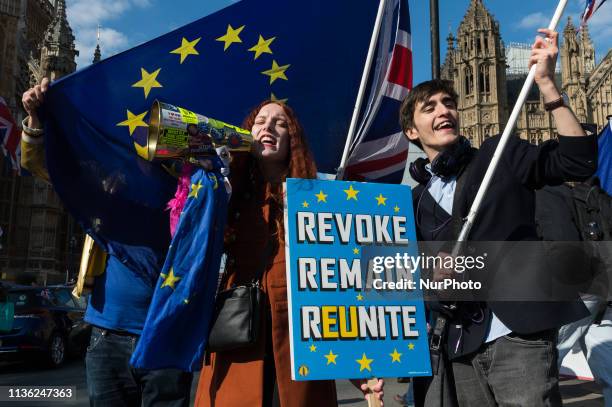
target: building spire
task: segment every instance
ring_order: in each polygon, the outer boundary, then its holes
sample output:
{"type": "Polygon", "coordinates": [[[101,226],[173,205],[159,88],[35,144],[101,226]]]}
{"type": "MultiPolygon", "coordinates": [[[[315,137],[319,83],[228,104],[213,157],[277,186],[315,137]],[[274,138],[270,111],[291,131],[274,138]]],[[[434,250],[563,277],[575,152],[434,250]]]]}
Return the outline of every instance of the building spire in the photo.
{"type": "Polygon", "coordinates": [[[94,63],[100,62],[101,58],[100,43],[100,29],[101,27],[98,23],[97,30],[97,43],[94,54],[94,59],[93,57],[92,63],[96,64],[94,63]]]}
{"type": "Polygon", "coordinates": [[[66,5],[65,0],[56,0],[55,5],[55,16],[47,29],[43,40],[41,56],[41,63],[42,73],[52,79],[58,78],[72,72],[76,69],[76,64],[75,59],[79,52],[75,48],[74,42],[75,38],[66,16],[66,5]]]}

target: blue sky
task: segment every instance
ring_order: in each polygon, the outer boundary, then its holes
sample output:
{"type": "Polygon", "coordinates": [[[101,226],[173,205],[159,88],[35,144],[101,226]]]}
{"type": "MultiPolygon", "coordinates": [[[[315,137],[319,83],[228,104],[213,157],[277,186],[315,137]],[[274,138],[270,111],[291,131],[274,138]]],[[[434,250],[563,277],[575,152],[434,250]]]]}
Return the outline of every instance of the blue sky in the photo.
{"type": "MultiPolygon", "coordinates": [[[[75,32],[77,47],[80,51],[79,68],[89,64],[92,58],[96,42],[97,24],[101,26],[101,43],[103,58],[156,37],[233,3],[233,0],[177,0],[173,1],[157,0],[67,0],[69,21],[75,32]]],[[[522,1],[494,0],[484,0],[486,6],[494,15],[499,22],[504,42],[531,42],[535,37],[537,27],[546,26],[557,5],[557,0],[522,1]]],[[[414,71],[414,83],[430,79],[429,2],[425,0],[409,0],[413,35],[414,71]]],[[[612,45],[612,5],[608,1],[591,20],[590,31],[595,42],[598,60],[606,54],[612,45]]],[[[464,15],[470,0],[440,0],[440,33],[443,59],[449,27],[455,34],[459,23],[464,15]]],[[[569,0],[560,31],[564,25],[568,16],[573,16],[575,25],[586,0],[569,0]]]]}

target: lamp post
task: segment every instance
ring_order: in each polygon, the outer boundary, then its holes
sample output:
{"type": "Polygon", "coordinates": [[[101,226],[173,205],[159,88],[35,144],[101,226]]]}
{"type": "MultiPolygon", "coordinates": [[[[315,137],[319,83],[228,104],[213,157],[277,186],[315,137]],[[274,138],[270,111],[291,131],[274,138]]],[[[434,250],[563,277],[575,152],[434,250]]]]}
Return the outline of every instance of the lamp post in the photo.
{"type": "Polygon", "coordinates": [[[70,279],[70,270],[72,265],[74,249],[75,249],[77,244],[77,240],[75,236],[72,236],[69,241],[69,255],[67,260],[66,271],[66,279],[65,283],[66,285],[69,283],[70,279]]]}

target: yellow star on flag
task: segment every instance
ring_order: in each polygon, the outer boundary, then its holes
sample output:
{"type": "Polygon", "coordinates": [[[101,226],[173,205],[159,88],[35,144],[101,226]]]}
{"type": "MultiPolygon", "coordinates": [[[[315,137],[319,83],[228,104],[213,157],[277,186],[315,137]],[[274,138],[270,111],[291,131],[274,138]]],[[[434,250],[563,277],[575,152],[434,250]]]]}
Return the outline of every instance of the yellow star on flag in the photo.
{"type": "Polygon", "coordinates": [[[309,347],[310,351],[311,352],[316,352],[317,347],[313,344],[309,347]]]}
{"type": "Polygon", "coordinates": [[[143,121],[144,118],[148,112],[146,111],[138,115],[134,115],[130,110],[127,110],[127,120],[121,122],[116,125],[119,126],[125,126],[129,127],[130,136],[135,131],[137,127],[148,127],[147,123],[143,121]]]}
{"type": "Polygon", "coordinates": [[[373,361],[373,359],[369,359],[367,358],[365,353],[364,352],[361,359],[357,359],[356,362],[359,363],[360,367],[360,372],[366,369],[369,371],[371,371],[371,367],[370,365],[373,361]]]}
{"type": "Polygon", "coordinates": [[[164,87],[157,81],[157,77],[161,70],[161,67],[152,73],[147,72],[144,68],[141,68],[141,80],[133,84],[132,87],[138,87],[143,88],[145,96],[145,100],[147,98],[152,88],[159,88],[164,87]]]}
{"type": "Polygon", "coordinates": [[[265,75],[270,76],[270,84],[272,84],[278,79],[288,80],[287,76],[285,75],[285,71],[291,66],[290,64],[279,66],[276,60],[273,60],[272,67],[268,70],[261,72],[265,75]]]}
{"type": "Polygon", "coordinates": [[[195,48],[195,47],[201,39],[201,37],[196,39],[192,41],[188,41],[187,39],[183,37],[182,42],[180,47],[170,52],[170,53],[175,54],[180,54],[180,63],[182,64],[189,55],[199,55],[199,52],[195,48]]]}
{"type": "Polygon", "coordinates": [[[316,193],[315,195],[317,198],[317,202],[322,202],[326,203],[327,202],[326,200],[328,195],[326,194],[321,190],[320,191],[317,195],[316,193]]]}
{"type": "Polygon", "coordinates": [[[394,212],[397,213],[400,211],[400,207],[398,207],[397,204],[394,208],[394,212]]]}
{"type": "Polygon", "coordinates": [[[228,49],[231,44],[236,43],[243,43],[239,35],[245,27],[245,25],[235,29],[229,24],[228,26],[226,34],[216,39],[216,41],[224,42],[224,52],[228,49]]]}
{"type": "Polygon", "coordinates": [[[270,44],[277,38],[273,37],[266,40],[260,35],[259,34],[259,39],[257,44],[252,47],[247,51],[255,52],[254,60],[258,59],[263,53],[273,54],[270,48],[270,44]]]}
{"type": "Polygon", "coordinates": [[[415,346],[413,343],[409,343],[408,346],[409,350],[414,350],[415,346]]]}
{"type": "Polygon", "coordinates": [[[188,196],[188,198],[193,197],[197,199],[198,197],[199,190],[203,187],[201,180],[197,182],[199,183],[197,184],[191,184],[191,190],[188,196]]]}
{"type": "Polygon", "coordinates": [[[270,100],[273,101],[282,103],[286,104],[287,103],[289,99],[287,98],[279,98],[273,93],[271,93],[271,95],[270,100]]]}
{"type": "Polygon", "coordinates": [[[354,248],[353,251],[354,254],[357,255],[358,255],[360,251],[359,250],[358,248],[354,248]]]}
{"type": "Polygon", "coordinates": [[[309,207],[309,203],[306,201],[305,200],[302,204],[303,208],[307,208],[309,207]]]}
{"type": "Polygon", "coordinates": [[[384,197],[381,192],[378,197],[375,197],[375,198],[377,201],[377,206],[383,205],[386,206],[386,200],[389,198],[384,197]]]}
{"type": "Polygon", "coordinates": [[[357,195],[360,191],[359,190],[355,190],[351,184],[349,188],[350,189],[344,191],[347,195],[347,200],[353,199],[356,201],[358,200],[357,195]]]}
{"type": "Polygon", "coordinates": [[[329,351],[329,354],[324,355],[324,356],[327,360],[327,365],[331,364],[332,363],[336,365],[336,359],[338,356],[338,354],[333,354],[332,350],[329,351]]]}
{"type": "Polygon", "coordinates": [[[181,280],[181,277],[177,277],[174,273],[173,268],[171,268],[168,275],[161,273],[160,274],[160,275],[164,281],[162,284],[160,288],[163,288],[167,286],[173,288],[171,289],[175,289],[175,286],[178,281],[181,280]]]}
{"type": "Polygon", "coordinates": [[[402,354],[397,351],[397,349],[394,349],[394,352],[390,354],[388,355],[390,355],[392,359],[392,363],[396,362],[396,361],[401,363],[401,358],[402,354]]]}
{"type": "Polygon", "coordinates": [[[363,301],[363,297],[362,294],[358,294],[356,297],[358,301],[363,301]]]}

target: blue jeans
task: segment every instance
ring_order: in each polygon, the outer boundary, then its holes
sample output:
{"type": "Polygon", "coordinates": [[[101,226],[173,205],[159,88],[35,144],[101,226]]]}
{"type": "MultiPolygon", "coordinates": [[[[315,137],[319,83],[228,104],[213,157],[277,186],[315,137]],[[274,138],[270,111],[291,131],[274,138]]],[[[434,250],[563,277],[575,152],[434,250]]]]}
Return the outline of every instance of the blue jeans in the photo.
{"type": "Polygon", "coordinates": [[[192,374],[175,369],[146,370],[132,368],[129,363],[130,357],[136,346],[139,336],[128,334],[118,333],[93,326],[90,342],[86,356],[86,367],[87,383],[91,407],[123,407],[157,406],[184,407],[189,406],[192,374]]]}
{"type": "Polygon", "coordinates": [[[525,336],[512,334],[501,337],[489,343],[483,344],[476,352],[453,361],[453,372],[459,405],[484,407],[493,406],[561,406],[561,397],[559,388],[555,331],[525,336]]]}

